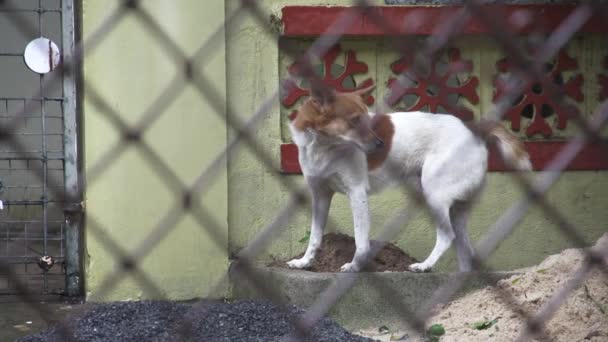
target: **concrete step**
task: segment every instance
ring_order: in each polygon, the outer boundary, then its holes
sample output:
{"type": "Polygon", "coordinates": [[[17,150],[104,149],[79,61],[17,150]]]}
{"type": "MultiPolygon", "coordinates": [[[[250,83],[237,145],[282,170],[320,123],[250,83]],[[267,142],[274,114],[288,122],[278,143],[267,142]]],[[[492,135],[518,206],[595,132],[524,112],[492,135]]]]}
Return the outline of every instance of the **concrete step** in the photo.
{"type": "MultiPolygon", "coordinates": [[[[361,329],[376,328],[384,325],[393,328],[407,328],[406,317],[411,312],[415,312],[425,307],[437,289],[448,282],[453,282],[455,277],[463,276],[463,273],[422,273],[400,272],[338,273],[317,273],[300,270],[293,270],[256,265],[251,268],[263,289],[257,288],[247,275],[253,274],[240,266],[234,263],[230,272],[233,299],[258,298],[268,298],[268,293],[273,293],[280,299],[303,308],[308,308],[312,305],[321,306],[331,306],[329,315],[347,329],[361,329]],[[352,283],[352,288],[334,303],[328,296],[320,299],[320,295],[331,286],[347,286],[352,283]]],[[[495,285],[497,281],[520,273],[516,272],[492,272],[490,273],[472,273],[462,288],[451,299],[457,298],[470,291],[488,286],[495,285]]]]}

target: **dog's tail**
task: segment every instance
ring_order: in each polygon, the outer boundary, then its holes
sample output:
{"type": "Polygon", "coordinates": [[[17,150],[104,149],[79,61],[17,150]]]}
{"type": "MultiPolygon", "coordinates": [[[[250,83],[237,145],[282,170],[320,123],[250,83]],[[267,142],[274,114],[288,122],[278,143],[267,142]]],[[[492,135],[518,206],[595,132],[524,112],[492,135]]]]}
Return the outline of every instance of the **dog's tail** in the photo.
{"type": "Polygon", "coordinates": [[[524,147],[524,145],[516,136],[511,133],[500,124],[493,121],[483,120],[479,122],[470,124],[469,126],[473,132],[489,143],[495,143],[503,159],[508,165],[510,167],[522,171],[530,171],[532,167],[529,156],[524,147]]]}

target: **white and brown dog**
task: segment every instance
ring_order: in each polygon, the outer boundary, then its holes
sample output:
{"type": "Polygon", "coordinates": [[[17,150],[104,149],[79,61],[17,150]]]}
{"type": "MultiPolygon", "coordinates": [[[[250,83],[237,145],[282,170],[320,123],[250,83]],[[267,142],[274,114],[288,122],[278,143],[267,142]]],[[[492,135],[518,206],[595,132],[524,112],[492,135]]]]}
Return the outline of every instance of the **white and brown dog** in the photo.
{"type": "Polygon", "coordinates": [[[488,155],[486,140],[493,139],[506,162],[517,170],[529,170],[531,165],[522,143],[499,124],[490,123],[466,125],[455,116],[417,112],[399,112],[388,114],[374,114],[369,111],[361,97],[374,87],[350,93],[337,93],[324,87],[312,87],[312,96],[303,103],[290,127],[294,141],[298,147],[301,168],[312,193],[312,218],[311,233],[307,250],[302,258],[289,261],[288,265],[293,268],[305,268],[310,266],[320,246],[332,197],[335,192],[345,193],[350,201],[353,216],[356,251],[352,261],[340,267],[343,272],[358,272],[370,250],[369,236],[370,222],[368,195],[405,180],[411,183],[423,196],[437,223],[436,243],[430,255],[422,262],[409,266],[412,271],[425,271],[430,270],[455,239],[460,271],[471,271],[473,250],[465,228],[474,196],[484,185],[488,155]]]}

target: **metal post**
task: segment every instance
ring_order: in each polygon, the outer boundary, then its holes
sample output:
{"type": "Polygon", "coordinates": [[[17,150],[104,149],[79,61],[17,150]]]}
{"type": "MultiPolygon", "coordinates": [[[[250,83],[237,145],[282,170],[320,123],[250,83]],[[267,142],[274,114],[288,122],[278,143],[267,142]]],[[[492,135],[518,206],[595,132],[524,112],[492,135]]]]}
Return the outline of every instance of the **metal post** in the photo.
{"type": "Polygon", "coordinates": [[[76,70],[78,63],[74,58],[75,44],[75,13],[73,0],[62,0],[62,25],[63,61],[64,65],[63,88],[64,95],[63,108],[64,135],[63,139],[64,153],[64,174],[65,196],[64,211],[66,223],[65,234],[66,292],[67,296],[77,296],[82,294],[83,287],[81,257],[81,239],[82,235],[81,228],[81,193],[79,184],[78,163],[77,95],[76,90],[76,70]]]}
{"type": "MultiPolygon", "coordinates": [[[[41,96],[43,99],[40,103],[41,107],[41,116],[42,142],[42,150],[41,154],[43,171],[42,198],[43,218],[43,255],[48,256],[48,196],[47,192],[48,178],[47,144],[46,137],[47,133],[46,126],[46,101],[44,100],[45,95],[44,90],[44,74],[39,74],[39,87],[41,96]]],[[[38,32],[40,37],[43,37],[42,24],[42,0],[38,0],[38,32]]],[[[43,269],[44,293],[48,294],[48,269],[43,269]]],[[[26,165],[29,165],[29,160],[26,165]]],[[[23,105],[26,107],[27,103],[23,105]]]]}

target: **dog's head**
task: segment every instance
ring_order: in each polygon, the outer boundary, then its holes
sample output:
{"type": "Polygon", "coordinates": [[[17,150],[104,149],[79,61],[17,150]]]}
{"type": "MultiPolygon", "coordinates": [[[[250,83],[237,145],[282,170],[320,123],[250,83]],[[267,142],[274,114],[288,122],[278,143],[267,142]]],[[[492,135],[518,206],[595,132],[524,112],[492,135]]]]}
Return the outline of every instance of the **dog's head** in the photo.
{"type": "Polygon", "coordinates": [[[294,128],[301,130],[310,129],[335,141],[353,144],[365,152],[372,152],[383,147],[385,143],[375,133],[373,129],[374,125],[373,119],[369,114],[368,109],[363,100],[363,96],[376,86],[372,86],[349,93],[337,93],[332,89],[317,82],[313,82],[311,89],[311,95],[300,107],[293,123],[294,128]]]}

